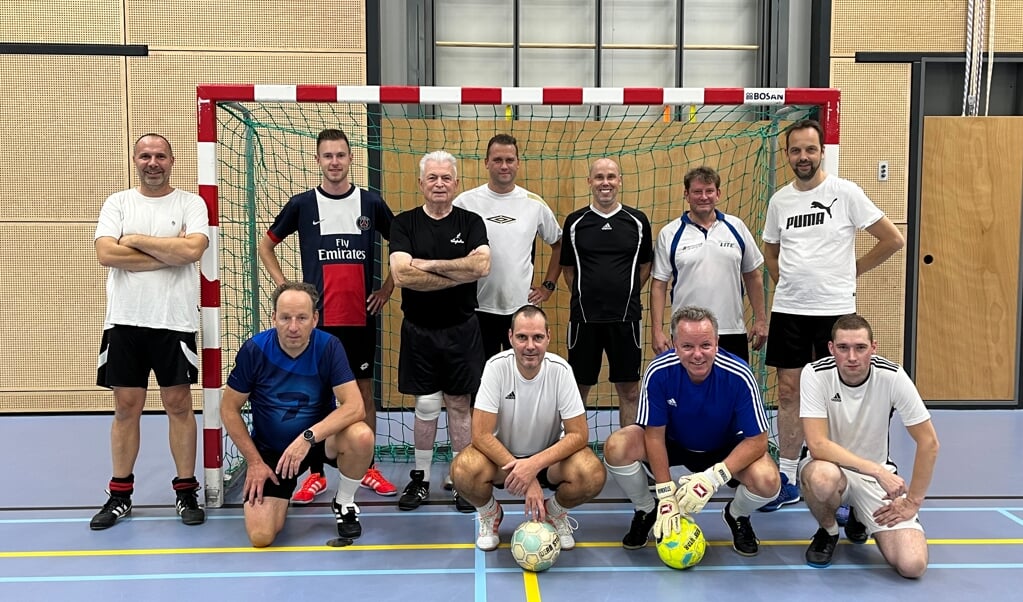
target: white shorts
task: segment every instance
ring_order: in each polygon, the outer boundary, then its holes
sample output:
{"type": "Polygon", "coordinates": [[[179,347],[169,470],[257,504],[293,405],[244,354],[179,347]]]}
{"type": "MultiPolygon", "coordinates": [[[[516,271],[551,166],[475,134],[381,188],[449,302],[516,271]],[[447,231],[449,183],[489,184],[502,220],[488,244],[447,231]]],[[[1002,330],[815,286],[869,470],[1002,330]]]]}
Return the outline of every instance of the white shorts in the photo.
{"type": "MultiPolygon", "coordinates": [[[[867,535],[871,536],[878,531],[892,531],[902,529],[913,529],[923,532],[923,528],[919,520],[918,514],[907,520],[890,527],[877,524],[872,516],[874,512],[890,502],[884,499],[886,492],[874,478],[844,468],[840,468],[847,481],[847,485],[841,497],[842,504],[855,508],[857,520],[866,526],[867,535]]],[[[808,457],[802,460],[799,467],[800,471],[813,459],[808,457]]],[[[894,467],[890,466],[886,467],[894,473],[894,467]]]]}

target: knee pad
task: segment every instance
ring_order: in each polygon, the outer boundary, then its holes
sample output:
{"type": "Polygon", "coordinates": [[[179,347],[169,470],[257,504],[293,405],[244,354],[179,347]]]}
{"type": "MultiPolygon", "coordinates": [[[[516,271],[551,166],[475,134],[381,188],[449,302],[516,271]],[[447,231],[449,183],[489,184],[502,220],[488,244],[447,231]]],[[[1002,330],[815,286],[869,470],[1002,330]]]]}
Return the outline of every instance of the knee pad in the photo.
{"type": "Polygon", "coordinates": [[[424,421],[431,421],[436,420],[440,417],[443,398],[443,393],[439,391],[431,394],[416,396],[415,400],[415,417],[424,421]]]}

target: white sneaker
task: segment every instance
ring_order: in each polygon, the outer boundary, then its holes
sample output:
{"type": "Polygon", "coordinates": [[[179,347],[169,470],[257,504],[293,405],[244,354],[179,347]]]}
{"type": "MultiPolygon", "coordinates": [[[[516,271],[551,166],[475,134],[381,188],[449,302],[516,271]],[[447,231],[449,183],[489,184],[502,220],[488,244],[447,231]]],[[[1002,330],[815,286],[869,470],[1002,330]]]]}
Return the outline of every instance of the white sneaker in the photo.
{"type": "Polygon", "coordinates": [[[578,527],[578,522],[568,515],[567,511],[558,516],[554,516],[548,513],[547,520],[556,530],[559,536],[562,550],[572,550],[575,546],[575,542],[573,533],[578,527]]]}
{"type": "Polygon", "coordinates": [[[498,502],[496,512],[485,515],[478,513],[478,537],[476,541],[477,547],[484,551],[491,551],[497,549],[500,543],[499,526],[503,518],[503,509],[498,502]]]}

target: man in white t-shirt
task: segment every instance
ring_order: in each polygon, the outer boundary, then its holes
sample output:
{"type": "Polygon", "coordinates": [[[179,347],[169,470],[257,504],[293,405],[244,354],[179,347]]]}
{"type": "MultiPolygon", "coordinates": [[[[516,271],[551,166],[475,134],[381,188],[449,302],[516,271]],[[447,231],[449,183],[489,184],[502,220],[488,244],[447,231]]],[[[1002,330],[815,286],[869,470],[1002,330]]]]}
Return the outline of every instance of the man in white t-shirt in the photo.
{"type": "Polygon", "coordinates": [[[89,524],[93,530],[106,529],[131,513],[134,484],[133,468],[139,450],[140,418],[144,407],[150,371],[155,374],[164,408],[168,417],[170,446],[177,473],[171,484],[176,494],[176,511],[186,525],[203,524],[206,515],[197,502],[198,483],[195,477],[197,427],[193,413],[190,385],[198,382],[196,335],[199,325],[198,298],[199,276],[196,263],[209,244],[207,207],[200,196],[172,187],[169,182],[175,159],[169,141],[159,134],[145,134],[134,145],[133,158],[140,186],[111,195],[102,206],[95,235],[95,248],[99,263],[109,269],[106,287],[107,306],[98,365],[97,385],[113,389],[115,415],[110,435],[113,475],[109,483],[109,499],[89,524]]]}
{"type": "Polygon", "coordinates": [[[903,236],[855,183],[826,173],[821,168],[823,153],[823,134],[820,124],[813,120],[802,120],[792,125],[785,133],[787,158],[796,178],[774,194],[769,203],[763,234],[765,263],[776,288],[774,293],[765,363],[777,369],[779,458],[782,486],[778,498],[760,509],[768,512],[799,501],[800,493],[796,473],[804,438],[799,418],[800,373],[805,364],[827,356],[831,328],[838,316],[856,312],[856,278],[881,264],[905,245],[903,236]],[[874,246],[857,260],[855,250],[855,237],[858,230],[865,230],[877,240],[874,246]]]}
{"type": "Polygon", "coordinates": [[[851,507],[845,535],[854,543],[864,543],[872,534],[883,557],[904,578],[918,578],[926,571],[928,560],[927,540],[917,516],[933,475],[939,444],[930,416],[913,382],[900,366],[875,354],[877,346],[869,323],[857,314],[839,317],[833,326],[829,349],[832,355],[802,368],[800,414],[810,453],[800,469],[804,497],[819,526],[805,555],[808,565],[819,568],[829,566],[839,538],[835,512],[841,502],[851,507]],[[916,446],[911,480],[908,484],[898,473],[889,455],[890,424],[893,412],[897,412],[916,446]]]}
{"type": "Polygon", "coordinates": [[[568,510],[594,498],[603,489],[606,473],[602,463],[588,446],[588,427],[583,403],[567,360],[546,351],[551,341],[547,318],[539,306],[525,305],[512,315],[508,336],[513,347],[490,358],[485,366],[472,420],[472,442],[452,461],[451,474],[456,490],[475,506],[478,512],[478,547],[483,551],[495,550],[500,543],[499,528],[504,512],[493,496],[493,488],[497,486],[516,496],[525,498],[525,513],[535,520],[547,521],[557,529],[563,550],[572,549],[575,543],[568,510]],[[555,494],[545,500],[543,488],[554,490],[555,494]]]}
{"type": "Polygon", "coordinates": [[[719,330],[718,346],[749,363],[750,343],[755,351],[767,342],[768,328],[762,274],[763,256],[746,224],[738,217],[718,211],[717,206],[721,192],[719,174],[708,166],[699,166],[688,171],[684,177],[684,190],[689,210],[662,228],[655,243],[650,294],[650,312],[654,353],[659,354],[671,349],[671,342],[663,331],[664,313],[670,284],[672,314],[685,306],[703,307],[712,311],[718,320],[719,330]],[[752,330],[747,334],[743,303],[744,292],[748,297],[754,318],[752,330]]]}
{"type": "Polygon", "coordinates": [[[509,349],[508,332],[511,314],[527,303],[538,305],[548,300],[555,289],[561,270],[560,259],[562,230],[554,214],[542,197],[515,184],[519,165],[517,140],[509,134],[496,134],[488,143],[484,164],[490,180],[485,184],[462,193],[454,200],[454,205],[478,214],[484,219],[491,250],[491,270],[489,275],[477,281],[478,317],[486,357],[490,357],[503,349],[509,349]],[[540,285],[532,285],[534,273],[534,244],[537,236],[551,247],[546,274],[540,285]]]}

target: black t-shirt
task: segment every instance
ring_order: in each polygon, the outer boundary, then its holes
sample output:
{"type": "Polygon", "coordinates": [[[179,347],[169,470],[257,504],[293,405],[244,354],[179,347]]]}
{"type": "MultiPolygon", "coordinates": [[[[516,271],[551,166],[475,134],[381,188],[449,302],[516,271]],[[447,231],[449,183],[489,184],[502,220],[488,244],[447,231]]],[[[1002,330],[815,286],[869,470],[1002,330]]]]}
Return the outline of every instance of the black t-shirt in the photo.
{"type": "MultiPolygon", "coordinates": [[[[439,220],[429,217],[422,206],[396,215],[391,227],[389,246],[390,253],[405,252],[418,259],[435,259],[446,260],[466,257],[477,247],[488,244],[485,224],[478,214],[453,206],[451,213],[439,220]]],[[[436,291],[418,291],[406,288],[402,288],[402,309],[405,318],[418,326],[426,328],[443,328],[463,323],[474,315],[477,304],[477,285],[475,281],[436,291]]]]}
{"type": "Polygon", "coordinates": [[[652,235],[649,220],[642,211],[623,205],[611,215],[600,214],[588,206],[571,213],[565,220],[560,265],[575,268],[575,279],[571,293],[570,320],[578,322],[617,322],[642,320],[640,265],[652,262],[652,235]]]}

